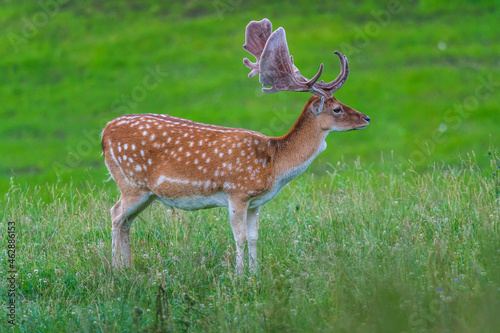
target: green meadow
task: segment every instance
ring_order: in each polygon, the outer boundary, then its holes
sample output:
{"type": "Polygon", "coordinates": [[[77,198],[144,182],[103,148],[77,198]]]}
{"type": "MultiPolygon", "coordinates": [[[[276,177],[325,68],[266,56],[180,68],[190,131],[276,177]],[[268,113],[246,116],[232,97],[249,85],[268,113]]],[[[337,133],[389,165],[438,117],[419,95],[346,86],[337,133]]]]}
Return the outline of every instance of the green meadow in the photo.
{"type": "Polygon", "coordinates": [[[500,1],[369,1],[314,3],[307,1],[275,2],[231,0],[158,2],[153,0],[101,1],[0,1],[0,194],[0,296],[0,331],[31,332],[201,332],[308,331],[371,332],[498,332],[500,299],[500,129],[500,48],[498,28],[500,1]],[[110,209],[120,194],[106,172],[101,154],[100,133],[109,120],[126,113],[162,113],[206,123],[254,130],[278,137],[290,129],[310,96],[306,93],[283,92],[265,95],[256,77],[250,79],[241,59],[252,56],[242,49],[246,23],[265,17],[285,28],[291,55],[303,75],[311,77],[324,62],[324,81],[335,79],[340,67],[334,49],[345,53],[350,61],[350,78],[335,95],[342,102],[370,116],[372,122],[365,130],[329,134],[327,146],[307,171],[262,208],[259,245],[260,270],[257,275],[234,276],[234,243],[225,209],[215,209],[188,213],[154,204],[137,218],[130,233],[135,267],[125,270],[111,269],[110,209]],[[15,222],[16,258],[9,258],[9,221],[15,222]],[[15,297],[9,297],[11,264],[16,269],[15,297]],[[8,324],[9,303],[15,299],[15,325],[8,324]]]}
{"type": "MultiPolygon", "coordinates": [[[[500,185],[498,168],[500,156],[491,157],[491,167],[481,170],[473,160],[465,161],[458,168],[438,167],[423,173],[397,167],[390,161],[380,162],[374,169],[363,165],[339,164],[335,171],[318,180],[310,175],[302,176],[261,210],[259,245],[260,272],[256,275],[246,274],[240,277],[234,275],[235,247],[225,208],[190,212],[168,210],[161,204],[154,204],[135,220],[131,233],[134,267],[126,270],[113,269],[110,264],[111,247],[109,209],[116,199],[116,192],[104,190],[100,184],[37,187],[28,192],[16,185],[9,190],[2,211],[5,217],[16,222],[17,254],[15,264],[19,274],[17,279],[16,332],[351,332],[497,332],[499,327],[500,285],[500,185]],[[42,192],[48,192],[49,200],[42,200],[42,192]]],[[[6,307],[8,281],[2,278],[2,313],[6,307]]],[[[7,257],[2,253],[3,273],[7,270],[7,257]]],[[[2,331],[11,331],[3,315],[2,331]]],[[[7,239],[2,237],[0,245],[7,249],[7,239]]],[[[0,226],[6,231],[7,221],[0,226]]]]}

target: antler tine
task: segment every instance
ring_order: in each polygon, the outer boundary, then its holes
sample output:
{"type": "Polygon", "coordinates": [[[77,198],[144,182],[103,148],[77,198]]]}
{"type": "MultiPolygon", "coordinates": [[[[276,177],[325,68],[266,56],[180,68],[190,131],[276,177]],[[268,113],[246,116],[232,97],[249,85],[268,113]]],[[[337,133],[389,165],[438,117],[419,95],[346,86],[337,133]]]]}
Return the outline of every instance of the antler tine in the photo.
{"type": "Polygon", "coordinates": [[[320,67],[318,71],[313,78],[309,79],[308,79],[303,76],[299,74],[298,73],[298,78],[299,80],[303,80],[305,82],[301,82],[304,84],[310,87],[312,87],[318,80],[322,74],[324,69],[324,65],[320,63],[320,67]]]}
{"type": "Polygon", "coordinates": [[[333,81],[326,83],[322,81],[315,84],[316,88],[321,89],[331,97],[346,81],[349,75],[349,69],[347,57],[337,50],[333,52],[339,57],[341,68],[339,75],[333,81]]]}

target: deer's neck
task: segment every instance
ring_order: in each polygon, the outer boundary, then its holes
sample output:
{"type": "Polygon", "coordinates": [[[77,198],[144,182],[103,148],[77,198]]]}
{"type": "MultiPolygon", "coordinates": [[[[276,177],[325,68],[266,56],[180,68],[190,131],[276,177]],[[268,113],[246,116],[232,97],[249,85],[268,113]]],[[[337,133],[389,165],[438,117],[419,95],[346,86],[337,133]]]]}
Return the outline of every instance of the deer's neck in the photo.
{"type": "Polygon", "coordinates": [[[293,127],[286,135],[273,139],[275,152],[274,154],[275,168],[278,178],[282,179],[287,182],[296,177],[306,169],[312,162],[316,156],[326,148],[326,144],[325,139],[328,132],[322,129],[316,124],[316,120],[312,110],[306,108],[296,122],[293,127]]]}

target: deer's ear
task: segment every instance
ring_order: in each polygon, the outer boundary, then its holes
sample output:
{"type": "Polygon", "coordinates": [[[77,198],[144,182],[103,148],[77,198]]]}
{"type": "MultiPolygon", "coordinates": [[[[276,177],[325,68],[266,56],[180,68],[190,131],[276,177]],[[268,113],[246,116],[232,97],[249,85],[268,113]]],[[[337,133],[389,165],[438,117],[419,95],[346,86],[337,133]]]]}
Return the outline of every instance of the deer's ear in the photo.
{"type": "Polygon", "coordinates": [[[322,95],[321,98],[317,99],[314,103],[313,101],[313,109],[316,115],[320,114],[323,110],[324,103],[325,99],[322,95]]]}

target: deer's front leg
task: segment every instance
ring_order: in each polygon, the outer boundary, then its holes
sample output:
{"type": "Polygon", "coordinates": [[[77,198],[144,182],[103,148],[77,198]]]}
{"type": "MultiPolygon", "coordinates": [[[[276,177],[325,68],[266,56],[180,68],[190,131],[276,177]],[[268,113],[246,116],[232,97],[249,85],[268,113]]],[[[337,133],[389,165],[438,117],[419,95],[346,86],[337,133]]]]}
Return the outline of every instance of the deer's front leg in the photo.
{"type": "Polygon", "coordinates": [[[259,213],[260,207],[255,207],[257,208],[252,208],[247,211],[246,231],[248,244],[249,256],[249,268],[252,273],[256,273],[258,269],[257,252],[258,228],[259,227],[258,222],[259,213]]]}
{"type": "Polygon", "coordinates": [[[244,267],[245,243],[247,238],[246,229],[247,207],[248,207],[247,203],[232,198],[229,202],[229,217],[230,221],[236,244],[236,273],[239,274],[243,273],[244,267]]]}

